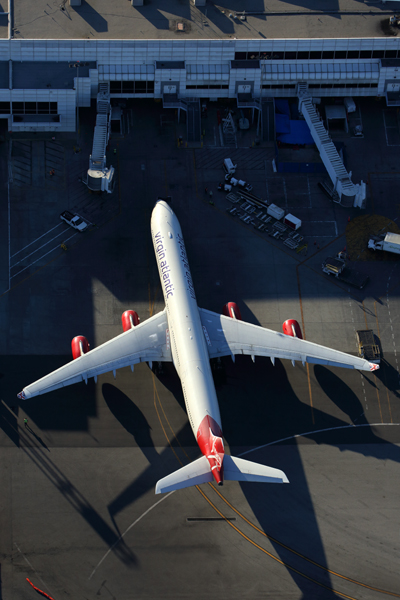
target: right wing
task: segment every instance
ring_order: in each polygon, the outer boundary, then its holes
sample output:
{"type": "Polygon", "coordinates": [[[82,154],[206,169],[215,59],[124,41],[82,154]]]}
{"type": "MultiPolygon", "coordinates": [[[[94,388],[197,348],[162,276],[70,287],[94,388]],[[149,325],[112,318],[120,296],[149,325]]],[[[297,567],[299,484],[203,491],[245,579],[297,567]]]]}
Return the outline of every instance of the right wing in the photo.
{"type": "Polygon", "coordinates": [[[371,371],[380,367],[364,359],[311,342],[242,321],[199,308],[200,316],[208,348],[210,358],[240,354],[269,357],[274,362],[275,358],[309,363],[371,371]]]}
{"type": "Polygon", "coordinates": [[[127,366],[133,367],[135,363],[150,361],[172,361],[169,339],[167,315],[165,310],[149,318],[149,319],[103,344],[29,385],[17,396],[22,399],[26,399],[42,394],[82,381],[86,381],[92,377],[127,366]]]}

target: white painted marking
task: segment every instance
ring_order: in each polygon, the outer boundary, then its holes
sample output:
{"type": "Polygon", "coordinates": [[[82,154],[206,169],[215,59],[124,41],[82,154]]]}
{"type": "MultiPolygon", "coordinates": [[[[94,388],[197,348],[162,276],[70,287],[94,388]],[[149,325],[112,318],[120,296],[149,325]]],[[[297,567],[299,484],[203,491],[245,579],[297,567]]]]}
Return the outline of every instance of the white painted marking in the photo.
{"type": "Polygon", "coordinates": [[[14,544],[21,555],[24,559],[25,561],[35,574],[41,582],[44,587],[51,593],[53,593],[46,584],[40,576],[36,570],[29,561],[23,553],[17,544],[14,541],[14,544]]]}
{"type": "MultiPolygon", "coordinates": [[[[11,277],[11,279],[17,276],[24,271],[35,264],[40,260],[45,257],[52,252],[60,248],[61,247],[57,246],[45,254],[40,257],[32,263],[21,270],[17,273],[11,277]]],[[[77,235],[77,233],[75,233],[70,238],[66,238],[68,239],[63,241],[66,242],[68,241],[77,235]]]]}
{"type": "Polygon", "coordinates": [[[288,207],[288,203],[287,192],[285,179],[282,179],[284,194],[285,202],[285,206],[287,210],[288,207]]]}
{"type": "Polygon", "coordinates": [[[43,248],[49,244],[53,241],[59,236],[64,234],[64,231],[62,231],[56,236],[29,254],[25,256],[24,257],[24,258],[17,262],[18,263],[13,264],[11,268],[13,268],[43,248]]]}
{"type": "Polygon", "coordinates": [[[266,179],[266,196],[267,202],[269,205],[269,194],[268,179],[266,179]]]}
{"type": "Polygon", "coordinates": [[[131,529],[148,514],[157,506],[166,499],[173,494],[177,490],[173,490],[159,500],[149,508],[130,525],[125,531],[112,546],[111,546],[95,568],[88,579],[90,580],[93,576],[99,567],[104,561],[110,553],[117,545],[130,530],[131,529]]]}
{"type": "Polygon", "coordinates": [[[10,252],[11,225],[10,212],[10,183],[8,180],[8,275],[9,273],[8,280],[8,288],[7,292],[10,289],[11,285],[11,269],[10,265],[11,261],[10,252]]]}
{"type": "Polygon", "coordinates": [[[388,129],[392,129],[396,131],[398,131],[398,129],[397,125],[395,126],[387,126],[386,124],[385,115],[385,111],[383,111],[383,115],[385,128],[385,133],[387,145],[389,147],[396,147],[400,146],[400,144],[389,144],[387,135],[387,131],[388,129]]]}
{"type": "Polygon", "coordinates": [[[330,238],[337,237],[338,235],[337,222],[335,221],[307,221],[307,224],[312,223],[318,224],[322,223],[326,224],[328,223],[333,224],[334,229],[336,234],[332,235],[308,235],[307,233],[307,238],[315,237],[320,238],[330,238]]]}
{"type": "Polygon", "coordinates": [[[392,426],[399,426],[400,423],[367,423],[356,425],[354,424],[316,430],[290,436],[262,445],[239,454],[237,456],[241,457],[255,451],[262,449],[266,447],[286,441],[319,433],[350,428],[369,427],[392,426]]]}
{"type": "Polygon", "coordinates": [[[48,234],[55,229],[59,227],[64,224],[61,221],[60,223],[33,241],[11,256],[10,258],[12,258],[14,257],[21,252],[48,234]]]}
{"type": "Polygon", "coordinates": [[[389,146],[387,134],[386,125],[385,115],[385,111],[383,111],[383,115],[384,125],[385,134],[387,146],[389,146]]]}
{"type": "Polygon", "coordinates": [[[311,191],[309,177],[307,173],[307,184],[308,190],[309,202],[309,206],[310,210],[312,208],[311,197],[311,191]]]}

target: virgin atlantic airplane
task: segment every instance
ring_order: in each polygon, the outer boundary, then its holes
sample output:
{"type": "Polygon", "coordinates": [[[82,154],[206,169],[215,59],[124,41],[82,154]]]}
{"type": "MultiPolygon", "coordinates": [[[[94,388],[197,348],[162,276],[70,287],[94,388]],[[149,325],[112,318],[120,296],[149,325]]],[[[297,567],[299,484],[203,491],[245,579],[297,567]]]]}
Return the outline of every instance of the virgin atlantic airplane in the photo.
{"type": "Polygon", "coordinates": [[[159,200],[152,211],[151,232],[166,308],[141,324],[136,311],[128,310],[121,315],[124,333],[90,351],[87,339],[83,336],[76,336],[71,342],[73,361],[24,388],[17,397],[27,399],[94,377],[96,382],[98,375],[121,368],[143,362],[148,362],[151,368],[153,361],[172,361],[180,379],[189,421],[202,454],[200,458],[158,481],[155,493],[163,493],[215,480],[219,486],[226,480],[280,483],[287,483],[288,479],[281,470],[224,454],[220,413],[210,365],[211,358],[241,354],[250,355],[254,362],[256,356],[267,356],[274,363],[276,358],[308,363],[372,371],[379,367],[361,358],[303,340],[299,324],[293,319],[286,320],[281,333],[243,322],[236,303],[225,304],[222,315],[198,307],[181,229],[177,217],[166,202],[159,200]]]}

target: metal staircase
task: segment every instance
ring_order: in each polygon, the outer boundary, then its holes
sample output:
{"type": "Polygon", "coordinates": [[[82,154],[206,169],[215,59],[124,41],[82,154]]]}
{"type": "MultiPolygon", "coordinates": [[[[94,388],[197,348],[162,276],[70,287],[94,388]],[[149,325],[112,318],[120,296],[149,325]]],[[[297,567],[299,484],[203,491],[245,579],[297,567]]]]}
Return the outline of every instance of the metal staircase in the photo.
{"type": "Polygon", "coordinates": [[[366,186],[362,180],[360,184],[353,184],[351,177],[345,168],[339,154],[324,126],[321,118],[313,103],[308,91],[306,82],[299,82],[297,92],[299,100],[299,110],[304,117],[309,127],[310,131],[333,185],[333,200],[346,207],[356,207],[365,208],[366,186]]]}
{"type": "Polygon", "coordinates": [[[179,98],[177,94],[163,94],[163,108],[174,108],[178,109],[178,123],[180,119],[180,110],[182,109],[186,112],[187,134],[187,142],[194,144],[201,144],[201,123],[200,98],[179,98]]]}

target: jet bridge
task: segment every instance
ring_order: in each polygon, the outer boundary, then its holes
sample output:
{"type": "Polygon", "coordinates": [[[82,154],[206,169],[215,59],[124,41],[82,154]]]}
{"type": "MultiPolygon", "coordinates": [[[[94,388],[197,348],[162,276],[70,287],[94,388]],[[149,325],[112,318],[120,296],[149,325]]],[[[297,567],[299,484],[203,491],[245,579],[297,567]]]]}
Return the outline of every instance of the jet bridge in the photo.
{"type": "Polygon", "coordinates": [[[344,167],[343,162],[337,150],[325,128],[319,113],[315,107],[309,94],[305,83],[299,83],[297,92],[299,100],[299,110],[304,117],[309,127],[311,134],[318,149],[322,160],[331,180],[333,185],[332,194],[332,200],[346,207],[354,207],[365,208],[366,186],[362,180],[360,184],[354,184],[351,180],[351,176],[344,167]]]}
{"type": "Polygon", "coordinates": [[[201,144],[201,123],[200,100],[199,98],[181,98],[175,93],[163,93],[163,108],[174,108],[178,109],[178,124],[180,119],[180,110],[182,109],[186,112],[187,134],[187,142],[193,144],[201,144]]]}
{"type": "Polygon", "coordinates": [[[109,83],[101,83],[97,99],[97,114],[93,140],[92,153],[89,159],[89,168],[87,172],[87,178],[84,182],[90,190],[99,192],[104,191],[111,193],[114,187],[114,167],[106,168],[106,148],[110,137],[111,123],[111,109],[109,87],[109,83]]]}

